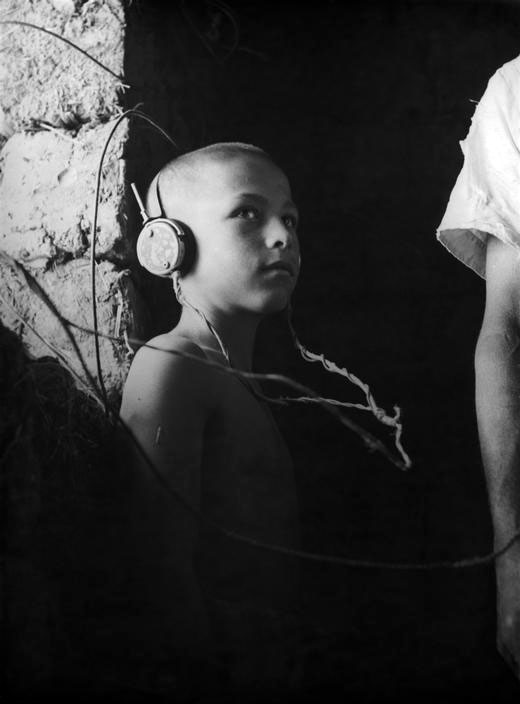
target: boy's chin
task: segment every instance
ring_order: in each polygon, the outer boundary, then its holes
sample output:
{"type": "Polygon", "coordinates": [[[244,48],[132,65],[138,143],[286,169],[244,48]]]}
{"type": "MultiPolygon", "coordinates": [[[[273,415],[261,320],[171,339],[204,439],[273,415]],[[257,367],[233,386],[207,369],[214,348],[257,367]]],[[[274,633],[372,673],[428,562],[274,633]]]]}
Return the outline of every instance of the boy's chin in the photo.
{"type": "Polygon", "coordinates": [[[259,313],[266,316],[271,315],[282,312],[289,306],[290,300],[290,296],[286,295],[274,297],[262,303],[259,313]]]}

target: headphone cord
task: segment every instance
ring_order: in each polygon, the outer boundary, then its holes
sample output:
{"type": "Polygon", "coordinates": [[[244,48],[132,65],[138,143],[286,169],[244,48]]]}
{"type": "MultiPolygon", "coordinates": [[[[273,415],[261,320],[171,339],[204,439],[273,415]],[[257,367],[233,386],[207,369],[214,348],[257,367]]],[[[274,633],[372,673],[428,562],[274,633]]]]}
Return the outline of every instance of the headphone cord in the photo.
{"type": "Polygon", "coordinates": [[[94,209],[91,233],[90,266],[92,317],[93,321],[95,354],[97,376],[105,408],[105,412],[108,417],[108,396],[104,382],[101,362],[98,329],[97,301],[96,294],[96,240],[101,184],[103,165],[108,147],[117,129],[123,120],[131,116],[139,117],[152,125],[177,149],[177,144],[153,119],[138,109],[142,103],[138,103],[136,107],[124,111],[115,121],[105,142],[100,158],[97,172],[94,203],[94,209]]]}

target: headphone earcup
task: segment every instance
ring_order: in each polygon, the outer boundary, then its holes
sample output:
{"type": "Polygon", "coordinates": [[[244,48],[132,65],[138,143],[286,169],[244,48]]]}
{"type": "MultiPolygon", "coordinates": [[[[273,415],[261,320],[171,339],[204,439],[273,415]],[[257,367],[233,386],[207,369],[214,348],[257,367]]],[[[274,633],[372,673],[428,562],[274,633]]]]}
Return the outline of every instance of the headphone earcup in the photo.
{"type": "Polygon", "coordinates": [[[152,274],[164,277],[170,276],[181,268],[186,258],[186,234],[181,224],[174,220],[159,217],[150,219],[143,227],[138,237],[136,247],[139,263],[152,274]]]}

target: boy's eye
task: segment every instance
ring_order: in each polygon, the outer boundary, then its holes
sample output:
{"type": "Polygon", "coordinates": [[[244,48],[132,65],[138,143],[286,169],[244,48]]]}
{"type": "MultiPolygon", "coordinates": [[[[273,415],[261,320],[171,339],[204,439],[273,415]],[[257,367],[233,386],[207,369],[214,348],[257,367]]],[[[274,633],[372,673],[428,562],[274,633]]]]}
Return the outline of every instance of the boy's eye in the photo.
{"type": "Polygon", "coordinates": [[[256,208],[250,207],[242,207],[234,211],[234,217],[236,217],[247,220],[255,220],[259,218],[259,212],[256,208]]]}
{"type": "Polygon", "coordinates": [[[289,229],[296,229],[298,224],[297,218],[295,216],[291,215],[287,215],[282,218],[282,219],[285,226],[289,229]]]}

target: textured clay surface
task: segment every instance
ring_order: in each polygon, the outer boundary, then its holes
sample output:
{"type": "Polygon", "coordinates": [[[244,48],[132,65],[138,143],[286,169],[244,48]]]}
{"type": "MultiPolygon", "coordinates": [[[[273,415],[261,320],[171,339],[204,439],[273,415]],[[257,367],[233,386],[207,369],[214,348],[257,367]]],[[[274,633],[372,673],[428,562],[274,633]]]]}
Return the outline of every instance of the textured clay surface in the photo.
{"type": "MultiPolygon", "coordinates": [[[[83,385],[91,386],[83,363],[91,376],[96,377],[94,338],[91,332],[93,326],[90,267],[87,259],[74,260],[46,271],[36,271],[34,277],[26,278],[15,263],[0,259],[0,274],[2,282],[0,304],[0,312],[5,325],[18,333],[31,357],[49,356],[59,358],[83,380],[83,385]],[[88,330],[69,328],[77,346],[78,353],[64,325],[60,321],[60,316],[88,330]]],[[[100,262],[96,268],[98,330],[109,335],[140,334],[133,311],[138,308],[138,298],[127,270],[119,270],[110,262],[100,262]]],[[[109,391],[120,389],[127,373],[131,351],[129,346],[100,337],[100,352],[104,383],[109,391]]]]}
{"type": "MultiPolygon", "coordinates": [[[[7,141],[2,152],[3,169],[0,184],[0,198],[4,204],[0,218],[0,248],[31,268],[43,268],[54,260],[62,260],[68,256],[82,256],[89,247],[93,217],[97,170],[102,149],[112,124],[81,130],[74,139],[64,132],[48,131],[32,134],[24,132],[15,134],[7,141]]],[[[122,158],[122,152],[127,136],[127,126],[122,124],[112,140],[105,158],[101,184],[96,246],[97,256],[110,255],[112,259],[121,259],[125,253],[125,218],[123,214],[125,163],[122,158]]]]}
{"type": "Polygon", "coordinates": [[[1,20],[26,22],[42,27],[68,39],[108,68],[115,76],[99,66],[86,56],[54,37],[27,26],[7,25],[0,26],[0,46],[2,53],[2,63],[0,69],[0,83],[1,131],[6,136],[23,129],[38,126],[41,122],[58,127],[75,128],[84,123],[96,123],[112,117],[119,104],[119,96],[124,86],[116,76],[122,73],[124,56],[124,16],[122,4],[114,0],[90,0],[86,2],[43,1],[21,3],[16,0],[1,0],[1,20]]]}

